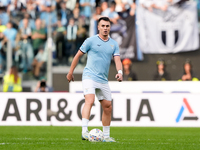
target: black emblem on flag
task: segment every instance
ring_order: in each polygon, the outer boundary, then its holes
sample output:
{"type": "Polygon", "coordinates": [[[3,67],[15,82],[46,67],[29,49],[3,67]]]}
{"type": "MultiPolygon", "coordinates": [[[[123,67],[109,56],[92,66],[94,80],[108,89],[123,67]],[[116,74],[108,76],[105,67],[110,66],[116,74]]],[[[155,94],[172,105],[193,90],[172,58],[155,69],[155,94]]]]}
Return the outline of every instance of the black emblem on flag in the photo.
{"type": "MultiPolygon", "coordinates": [[[[162,41],[165,46],[170,47],[168,44],[167,37],[168,36],[170,35],[167,35],[167,31],[161,31],[161,37],[162,41]]],[[[179,31],[178,30],[174,30],[174,33],[171,35],[174,37],[170,37],[174,39],[173,47],[177,44],[179,37],[179,31]]]]}

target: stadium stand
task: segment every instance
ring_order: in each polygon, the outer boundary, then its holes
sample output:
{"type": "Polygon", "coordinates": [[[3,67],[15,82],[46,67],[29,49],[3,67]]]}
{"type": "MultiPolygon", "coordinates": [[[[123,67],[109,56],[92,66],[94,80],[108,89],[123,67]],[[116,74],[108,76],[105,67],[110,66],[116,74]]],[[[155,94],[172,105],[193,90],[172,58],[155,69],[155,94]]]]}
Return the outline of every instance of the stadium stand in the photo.
{"type": "MultiPolygon", "coordinates": [[[[195,49],[189,49],[186,51],[180,51],[177,53],[151,53],[141,52],[137,45],[138,34],[139,32],[138,26],[130,28],[130,26],[135,25],[135,21],[138,22],[135,17],[135,12],[145,8],[141,11],[154,10],[148,13],[151,17],[151,13],[160,14],[165,19],[170,19],[170,14],[177,13],[179,16],[179,11],[176,7],[181,7],[186,5],[190,7],[197,5],[199,15],[200,7],[199,1],[171,1],[173,5],[167,6],[165,3],[153,4],[149,8],[149,3],[145,0],[122,2],[124,1],[116,1],[116,10],[110,9],[111,1],[92,1],[88,5],[85,0],[77,1],[73,0],[69,1],[63,0],[28,0],[24,1],[20,0],[8,0],[0,3],[0,70],[0,80],[1,80],[9,67],[7,61],[7,55],[8,48],[7,39],[11,39],[12,63],[17,65],[22,79],[23,91],[33,91],[34,88],[38,80],[42,78],[47,78],[47,70],[46,63],[41,69],[41,73],[36,79],[33,73],[28,60],[32,59],[31,55],[33,52],[35,58],[40,46],[43,46],[46,54],[48,50],[47,39],[51,36],[53,41],[52,46],[52,82],[55,91],[69,91],[69,85],[67,82],[63,83],[73,57],[79,48],[82,42],[88,37],[97,33],[97,20],[102,14],[109,15],[110,18],[117,17],[121,21],[113,21],[112,24],[117,29],[121,24],[127,28],[123,28],[123,32],[115,30],[112,31],[111,35],[118,43],[122,52],[122,58],[128,56],[133,61],[132,70],[137,73],[138,80],[143,81],[147,81],[152,80],[153,72],[156,72],[155,67],[155,62],[160,58],[164,58],[165,62],[167,65],[167,70],[170,74],[172,81],[177,81],[182,73],[182,64],[188,57],[193,63],[193,67],[198,79],[200,74],[199,61],[199,47],[195,49]],[[39,17],[41,19],[40,28],[37,27],[36,21],[39,17]],[[69,23],[72,19],[75,26],[72,28],[69,23]],[[132,34],[132,30],[138,29],[138,33],[132,34]],[[135,52],[131,46],[130,45],[136,46],[135,52]],[[131,41],[126,39],[134,39],[131,41]],[[115,22],[119,23],[116,26],[115,22]],[[133,36],[137,34],[136,38],[133,36]],[[13,34],[7,34],[8,32],[13,34]]],[[[75,72],[76,81],[81,81],[81,75],[85,62],[86,56],[79,62],[79,66],[75,72]]],[[[111,64],[109,78],[110,81],[115,81],[114,75],[116,71],[112,61],[111,64]]],[[[161,40],[168,46],[169,42],[165,36],[167,32],[162,32],[161,40]]],[[[179,29],[176,30],[174,39],[175,41],[179,40],[178,33],[179,29]]],[[[47,55],[43,55],[41,59],[47,59],[47,55]]],[[[200,24],[195,22],[194,27],[198,26],[200,24]]],[[[199,38],[192,41],[197,39],[199,44],[199,38]]]]}

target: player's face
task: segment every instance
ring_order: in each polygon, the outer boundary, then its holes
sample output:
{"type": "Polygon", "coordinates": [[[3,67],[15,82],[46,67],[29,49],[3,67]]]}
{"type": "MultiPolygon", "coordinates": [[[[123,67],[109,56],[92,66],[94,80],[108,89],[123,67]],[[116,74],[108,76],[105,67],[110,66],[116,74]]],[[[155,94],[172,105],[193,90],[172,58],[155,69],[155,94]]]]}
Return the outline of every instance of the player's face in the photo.
{"type": "Polygon", "coordinates": [[[101,36],[108,36],[110,32],[110,22],[108,21],[101,20],[99,23],[98,27],[99,33],[101,36]]]}

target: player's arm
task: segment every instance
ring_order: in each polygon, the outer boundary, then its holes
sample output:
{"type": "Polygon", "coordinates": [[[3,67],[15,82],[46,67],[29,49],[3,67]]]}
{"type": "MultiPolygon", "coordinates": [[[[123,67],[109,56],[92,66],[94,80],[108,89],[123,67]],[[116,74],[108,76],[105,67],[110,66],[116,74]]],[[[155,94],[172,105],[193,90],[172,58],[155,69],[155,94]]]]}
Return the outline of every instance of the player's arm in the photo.
{"type": "Polygon", "coordinates": [[[80,50],[76,53],[76,54],[72,61],[70,69],[66,77],[68,81],[68,82],[73,81],[74,81],[74,77],[73,74],[74,70],[78,63],[80,58],[82,57],[84,53],[80,50]]]}
{"type": "Polygon", "coordinates": [[[118,72],[115,77],[116,79],[117,77],[117,81],[121,82],[123,79],[122,65],[121,61],[120,56],[114,56],[114,60],[116,67],[116,69],[118,72]]]}

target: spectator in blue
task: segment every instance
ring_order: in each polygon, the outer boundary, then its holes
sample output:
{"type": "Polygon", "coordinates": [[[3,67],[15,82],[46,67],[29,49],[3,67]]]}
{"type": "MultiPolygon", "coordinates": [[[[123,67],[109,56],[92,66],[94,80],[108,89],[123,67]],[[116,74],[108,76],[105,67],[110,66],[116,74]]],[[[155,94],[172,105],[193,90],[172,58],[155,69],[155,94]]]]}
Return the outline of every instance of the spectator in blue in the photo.
{"type": "Polygon", "coordinates": [[[67,36],[66,34],[67,40],[67,57],[69,57],[68,59],[69,63],[74,56],[75,56],[76,50],[76,43],[77,33],[78,27],[75,23],[74,18],[70,18],[69,23],[67,27],[67,36]]]}
{"type": "Polygon", "coordinates": [[[9,21],[9,15],[6,13],[5,8],[6,7],[0,7],[0,20],[2,21],[2,25],[6,25],[9,21]]]}
{"type": "Polygon", "coordinates": [[[20,48],[18,51],[19,53],[21,52],[22,61],[21,62],[19,67],[21,71],[22,69],[24,73],[25,73],[30,70],[31,70],[31,66],[33,59],[34,55],[33,53],[33,49],[31,43],[31,39],[32,31],[30,27],[28,25],[29,21],[26,17],[24,20],[23,18],[23,26],[20,30],[19,33],[20,31],[20,40],[19,44],[20,48]]]}
{"type": "Polygon", "coordinates": [[[92,17],[90,21],[90,28],[89,35],[92,36],[98,34],[97,21],[101,16],[101,8],[99,5],[97,8],[96,6],[96,10],[92,17]]]}
{"type": "Polygon", "coordinates": [[[42,12],[46,10],[46,6],[51,6],[51,9],[53,12],[56,8],[56,1],[54,0],[35,0],[37,5],[37,10],[40,12],[42,12]]]}
{"type": "Polygon", "coordinates": [[[57,16],[55,12],[56,11],[52,11],[51,3],[47,3],[46,8],[45,6],[45,11],[41,13],[40,17],[41,21],[42,19],[45,23],[46,28],[48,25],[51,25],[51,27],[55,27],[57,22],[57,16]]]}
{"type": "Polygon", "coordinates": [[[36,9],[36,5],[37,7],[35,0],[26,0],[26,4],[27,12],[31,17],[31,18],[36,19],[36,14],[37,16],[36,9]]]}
{"type": "Polygon", "coordinates": [[[120,18],[119,14],[115,11],[116,6],[116,2],[114,1],[113,1],[109,3],[109,8],[105,9],[101,14],[103,16],[109,17],[109,18],[111,21],[111,27],[110,31],[111,35],[112,38],[112,33],[115,32],[119,32],[121,36],[125,37],[127,35],[126,30],[127,30],[126,26],[126,22],[124,20],[120,19],[120,18]]]}
{"type": "Polygon", "coordinates": [[[7,7],[11,1],[12,0],[0,0],[0,6],[3,7],[7,8],[7,7]]]}
{"type": "Polygon", "coordinates": [[[20,29],[24,27],[23,24],[24,26],[23,21],[24,19],[28,19],[28,28],[29,26],[32,30],[35,29],[35,21],[33,18],[32,20],[30,16],[27,12],[26,14],[25,12],[24,17],[21,21],[20,19],[19,25],[19,29],[20,29]]]}
{"type": "Polygon", "coordinates": [[[65,26],[67,25],[69,16],[70,15],[70,11],[66,9],[66,3],[65,2],[61,2],[60,4],[61,8],[58,13],[58,15],[60,18],[62,25],[65,26]]]}
{"type": "Polygon", "coordinates": [[[92,9],[95,5],[95,0],[80,0],[81,11],[81,15],[87,18],[85,18],[86,25],[89,25],[91,15],[93,14],[93,10],[92,9]]]}
{"type": "Polygon", "coordinates": [[[6,29],[4,30],[2,35],[2,39],[0,43],[0,72],[3,72],[3,68],[5,67],[4,58],[5,60],[5,51],[7,50],[3,49],[6,47],[8,41],[12,42],[11,43],[12,48],[14,48],[15,44],[16,34],[17,36],[17,31],[14,27],[13,29],[13,26],[11,22],[8,22],[6,26],[6,29]]]}
{"type": "Polygon", "coordinates": [[[120,18],[117,12],[115,11],[116,5],[115,1],[113,1],[109,3],[109,8],[105,9],[106,10],[102,11],[101,15],[104,16],[109,17],[110,21],[111,19],[112,24],[117,24],[117,22],[120,18]]]}
{"type": "Polygon", "coordinates": [[[17,31],[14,27],[13,29],[13,25],[12,22],[8,22],[7,24],[7,28],[4,30],[3,35],[3,40],[1,41],[1,45],[0,46],[2,47],[7,43],[8,39],[11,43],[12,49],[15,45],[15,38],[16,40],[17,31]]]}

